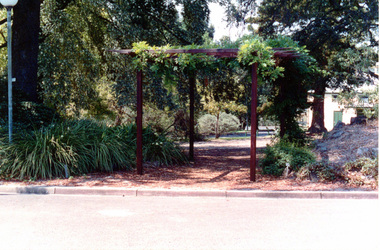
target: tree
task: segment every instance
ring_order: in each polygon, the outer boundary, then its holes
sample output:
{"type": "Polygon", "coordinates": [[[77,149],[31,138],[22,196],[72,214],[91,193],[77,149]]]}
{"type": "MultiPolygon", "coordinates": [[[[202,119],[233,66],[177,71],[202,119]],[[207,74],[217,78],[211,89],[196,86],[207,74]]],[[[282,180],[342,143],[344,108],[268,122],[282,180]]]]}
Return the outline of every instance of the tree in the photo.
{"type": "Polygon", "coordinates": [[[209,16],[210,12],[208,6],[208,0],[182,0],[183,6],[182,17],[183,15],[183,22],[187,32],[187,40],[192,44],[196,44],[201,45],[203,42],[203,36],[208,29],[209,23],[209,16]]]}
{"type": "Polygon", "coordinates": [[[266,114],[270,116],[274,116],[280,125],[280,138],[285,138],[291,142],[303,143],[304,139],[304,133],[299,126],[297,119],[302,113],[303,115],[305,109],[309,108],[308,99],[308,93],[311,88],[311,81],[317,70],[315,59],[309,56],[306,50],[293,41],[288,37],[281,37],[281,36],[274,39],[267,40],[267,44],[273,47],[282,48],[286,47],[292,49],[301,55],[299,58],[279,58],[277,61],[277,65],[284,68],[283,76],[279,77],[273,81],[268,82],[270,92],[269,92],[267,97],[268,103],[263,107],[266,114]]]}
{"type": "Polygon", "coordinates": [[[13,23],[12,46],[13,61],[12,59],[13,77],[17,78],[14,86],[16,91],[18,90],[22,92],[25,100],[26,101],[38,102],[37,85],[37,72],[38,68],[37,63],[39,40],[38,33],[39,35],[40,17],[40,0],[21,0],[13,9],[13,23]]]}
{"type": "Polygon", "coordinates": [[[343,105],[347,108],[355,108],[361,110],[364,115],[369,119],[379,119],[379,87],[378,85],[373,88],[348,92],[341,92],[338,96],[338,100],[339,104],[343,105]]]}
{"type": "Polygon", "coordinates": [[[375,64],[374,58],[362,58],[363,47],[368,48],[378,46],[377,36],[378,32],[378,1],[372,0],[364,2],[359,0],[350,1],[346,0],[337,1],[333,0],[309,1],[283,0],[263,0],[259,8],[257,16],[251,16],[255,2],[251,0],[240,0],[242,8],[234,8],[232,12],[235,21],[259,24],[258,33],[266,37],[272,37],[280,34],[289,35],[301,45],[305,45],[312,55],[316,59],[321,70],[321,74],[315,78],[314,84],[313,119],[310,132],[321,132],[326,130],[324,126],[323,99],[326,87],[330,86],[336,88],[342,86],[348,87],[362,84],[364,79],[369,82],[369,67],[375,64]],[[355,51],[354,55],[368,61],[358,70],[352,71],[348,65],[340,64],[339,68],[331,61],[337,59],[337,55],[348,49],[355,51]]]}
{"type": "MultiPolygon", "coordinates": [[[[236,117],[231,114],[227,114],[225,111],[233,112],[246,113],[246,109],[247,110],[245,106],[240,104],[241,105],[235,104],[237,103],[233,101],[227,102],[217,102],[214,100],[210,100],[205,103],[204,104],[204,109],[208,114],[212,115],[215,119],[214,127],[213,131],[215,134],[215,139],[219,138],[222,133],[227,131],[229,129],[225,129],[223,128],[227,126],[225,125],[221,125],[223,124],[230,120],[234,120],[232,118],[230,119],[229,117],[236,117]],[[226,120],[222,122],[222,118],[226,120]]],[[[235,125],[234,129],[236,130],[240,124],[239,120],[233,124],[238,124],[237,127],[235,125]]]]}
{"type": "MultiPolygon", "coordinates": [[[[99,100],[95,85],[114,83],[117,77],[119,83],[126,66],[125,59],[110,55],[106,48],[126,48],[131,47],[133,42],[147,41],[152,45],[163,45],[168,43],[178,45],[197,43],[202,43],[204,33],[211,30],[208,27],[208,18],[209,12],[206,1],[174,1],[162,0],[158,1],[148,0],[141,1],[63,0],[20,0],[14,9],[14,70],[17,81],[16,85],[25,93],[25,100],[37,102],[40,96],[49,106],[53,106],[64,113],[68,107],[76,113],[81,109],[91,108],[93,100],[99,100]],[[176,6],[183,5],[183,19],[181,22],[176,6]]],[[[6,47],[6,43],[2,43],[0,47],[6,47]]]]}

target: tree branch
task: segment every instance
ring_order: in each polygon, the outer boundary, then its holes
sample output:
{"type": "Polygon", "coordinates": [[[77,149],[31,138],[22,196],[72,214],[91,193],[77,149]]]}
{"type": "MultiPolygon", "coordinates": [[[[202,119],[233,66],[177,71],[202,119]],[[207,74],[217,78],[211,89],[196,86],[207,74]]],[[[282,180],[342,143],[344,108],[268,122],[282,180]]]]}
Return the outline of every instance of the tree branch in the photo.
{"type": "Polygon", "coordinates": [[[166,30],[172,35],[178,39],[183,43],[187,45],[188,45],[192,44],[187,40],[180,36],[175,33],[177,32],[173,32],[172,29],[170,29],[166,23],[152,14],[150,13],[145,13],[148,15],[153,18],[156,22],[160,23],[165,29],[166,30]]]}

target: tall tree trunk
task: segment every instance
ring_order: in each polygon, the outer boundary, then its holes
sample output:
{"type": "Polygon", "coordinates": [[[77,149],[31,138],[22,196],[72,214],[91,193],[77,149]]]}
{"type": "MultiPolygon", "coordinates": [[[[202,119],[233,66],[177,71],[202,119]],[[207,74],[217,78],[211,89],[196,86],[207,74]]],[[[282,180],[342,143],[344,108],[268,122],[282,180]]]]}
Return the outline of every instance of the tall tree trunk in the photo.
{"type": "Polygon", "coordinates": [[[13,75],[16,79],[14,86],[14,88],[20,90],[24,96],[24,100],[27,101],[38,102],[37,83],[38,59],[39,41],[38,43],[40,24],[40,0],[20,0],[14,8],[13,23],[13,45],[12,49],[13,57],[12,65],[13,69],[13,75]]]}
{"type": "Polygon", "coordinates": [[[324,124],[324,105],[325,87],[323,83],[316,88],[314,94],[315,94],[312,106],[312,122],[310,128],[307,130],[311,133],[322,133],[327,131],[324,124]]]}

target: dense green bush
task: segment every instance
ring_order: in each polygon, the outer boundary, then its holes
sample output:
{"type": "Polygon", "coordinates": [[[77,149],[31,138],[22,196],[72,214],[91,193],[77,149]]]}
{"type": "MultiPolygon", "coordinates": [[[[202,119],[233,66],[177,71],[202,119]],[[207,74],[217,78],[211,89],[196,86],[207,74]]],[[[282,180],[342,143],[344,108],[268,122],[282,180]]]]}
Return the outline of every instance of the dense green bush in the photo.
{"type": "MultiPolygon", "coordinates": [[[[173,141],[169,139],[169,137],[162,133],[160,134],[154,131],[154,129],[150,127],[143,128],[143,155],[144,161],[151,162],[155,162],[161,165],[170,165],[174,164],[187,163],[188,159],[179,146],[173,141]]],[[[129,134],[134,138],[131,140],[135,141],[137,134],[137,127],[134,125],[132,125],[132,133],[129,134]]],[[[137,152],[136,151],[136,145],[137,144],[133,143],[133,153],[137,152]]]]}
{"type": "MultiPolygon", "coordinates": [[[[70,175],[75,175],[98,171],[105,172],[110,172],[114,170],[128,170],[135,166],[136,150],[136,125],[129,125],[114,127],[109,127],[105,125],[94,121],[86,120],[80,120],[78,121],[68,121],[51,125],[33,130],[25,130],[14,135],[13,141],[10,145],[7,141],[7,136],[2,135],[0,139],[0,150],[1,156],[0,175],[11,178],[44,178],[42,179],[66,176],[65,168],[68,170],[70,175]]],[[[179,147],[162,135],[156,135],[149,127],[143,130],[144,149],[143,147],[144,157],[145,161],[157,161],[161,164],[167,164],[178,163],[186,160],[179,147]]]]}
{"type": "Polygon", "coordinates": [[[271,175],[278,176],[282,175],[284,171],[287,166],[290,173],[292,171],[296,172],[302,167],[308,164],[315,162],[315,157],[313,153],[309,149],[305,147],[301,147],[286,141],[282,140],[272,145],[268,145],[265,151],[265,156],[261,163],[262,169],[262,173],[271,175]]]}

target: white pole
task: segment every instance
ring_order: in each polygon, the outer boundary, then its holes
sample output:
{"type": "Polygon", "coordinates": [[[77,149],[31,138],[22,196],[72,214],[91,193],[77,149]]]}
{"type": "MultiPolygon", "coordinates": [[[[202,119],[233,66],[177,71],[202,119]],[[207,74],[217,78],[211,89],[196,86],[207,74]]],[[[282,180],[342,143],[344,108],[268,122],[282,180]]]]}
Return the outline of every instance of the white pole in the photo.
{"type": "Polygon", "coordinates": [[[11,16],[12,7],[6,7],[7,11],[7,16],[8,36],[8,86],[8,110],[9,140],[10,144],[12,140],[12,136],[13,124],[12,126],[13,121],[13,117],[12,96],[12,45],[11,16]]]}

